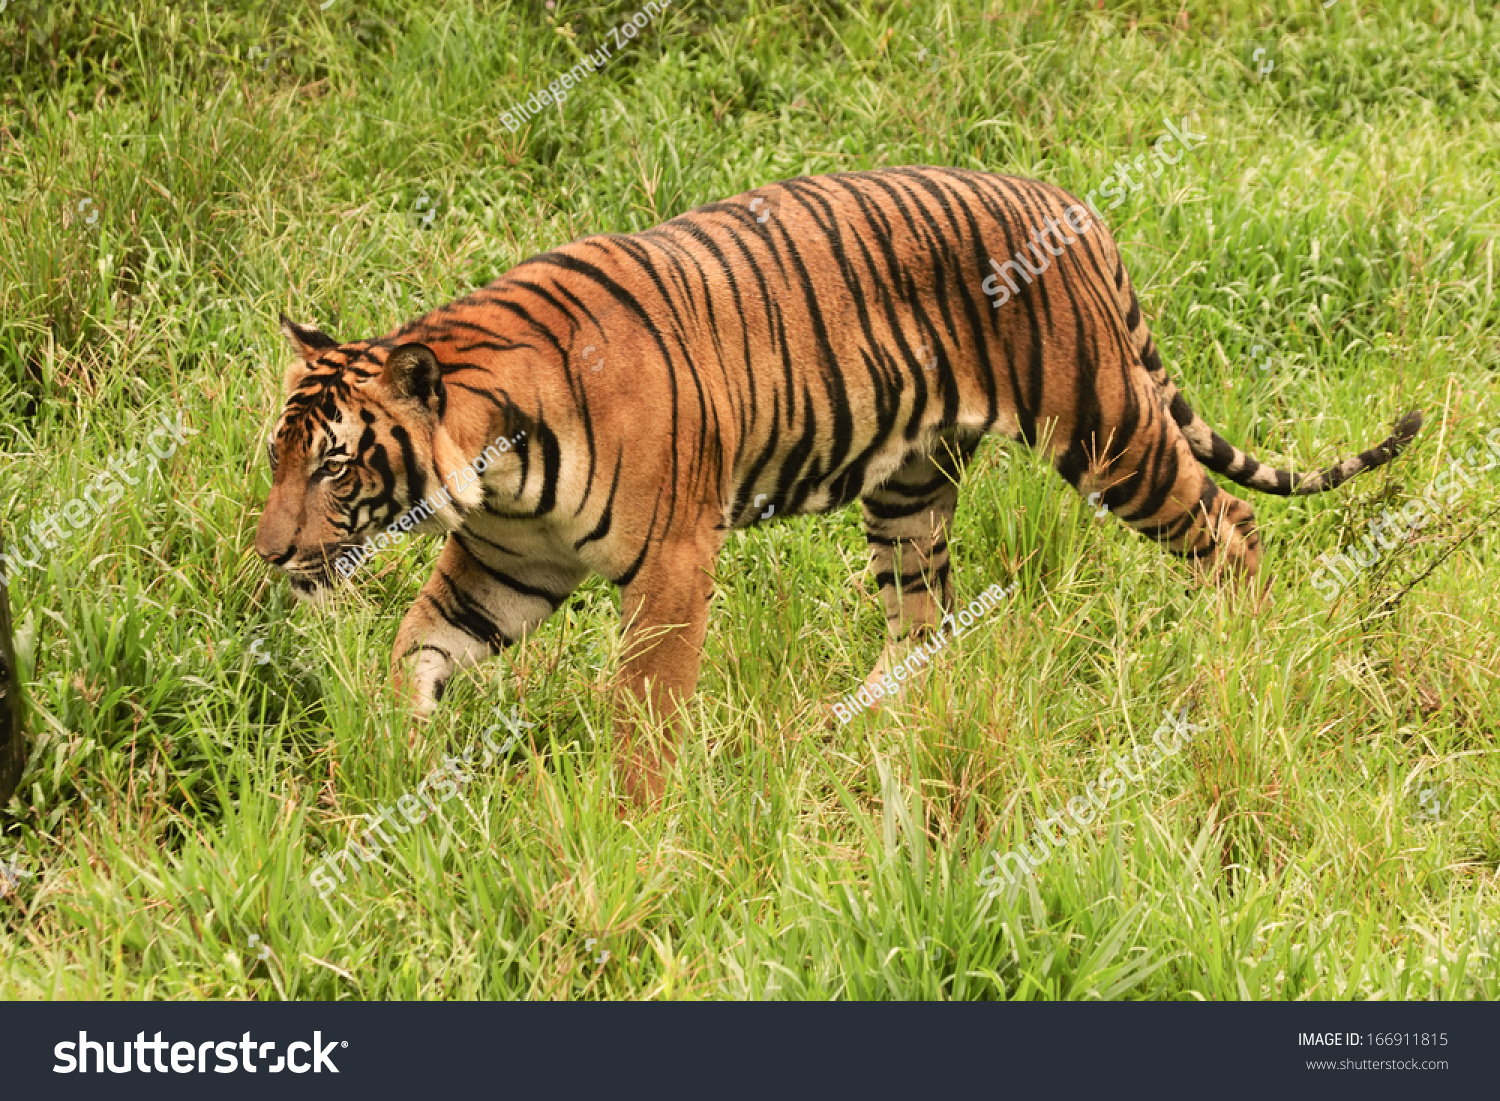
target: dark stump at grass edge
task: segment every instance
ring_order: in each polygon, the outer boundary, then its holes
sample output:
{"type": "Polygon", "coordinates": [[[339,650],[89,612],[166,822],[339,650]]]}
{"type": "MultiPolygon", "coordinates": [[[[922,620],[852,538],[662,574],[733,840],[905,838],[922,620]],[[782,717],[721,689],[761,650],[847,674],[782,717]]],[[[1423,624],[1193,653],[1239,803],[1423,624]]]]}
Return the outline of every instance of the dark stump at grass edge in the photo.
{"type": "Polygon", "coordinates": [[[19,782],[28,757],[24,725],[24,703],[21,693],[14,648],[7,585],[0,573],[0,810],[7,805],[19,782]]]}

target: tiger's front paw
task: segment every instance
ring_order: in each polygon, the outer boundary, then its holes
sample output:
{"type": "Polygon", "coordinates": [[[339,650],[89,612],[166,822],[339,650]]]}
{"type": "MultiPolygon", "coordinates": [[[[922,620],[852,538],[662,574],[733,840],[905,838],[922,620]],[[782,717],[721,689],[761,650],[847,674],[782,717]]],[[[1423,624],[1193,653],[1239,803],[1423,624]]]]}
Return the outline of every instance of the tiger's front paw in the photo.
{"type": "Polygon", "coordinates": [[[634,754],[620,763],[620,772],[623,788],[628,799],[638,808],[648,809],[660,803],[666,788],[666,772],[660,759],[644,754],[634,754]]]}
{"type": "Polygon", "coordinates": [[[424,725],[438,709],[444,682],[434,682],[432,676],[424,674],[419,662],[414,669],[408,662],[398,660],[393,663],[391,674],[392,691],[401,706],[416,724],[424,725]]]}

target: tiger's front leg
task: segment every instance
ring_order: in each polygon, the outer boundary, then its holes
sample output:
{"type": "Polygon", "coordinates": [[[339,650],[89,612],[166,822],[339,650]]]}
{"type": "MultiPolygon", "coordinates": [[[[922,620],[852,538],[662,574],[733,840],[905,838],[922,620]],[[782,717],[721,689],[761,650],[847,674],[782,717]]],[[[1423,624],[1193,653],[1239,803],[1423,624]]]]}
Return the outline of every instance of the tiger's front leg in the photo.
{"type": "Polygon", "coordinates": [[[663,794],[666,772],[676,761],[675,727],[678,714],[697,685],[706,634],[714,561],[723,539],[719,532],[708,532],[698,539],[666,542],[652,546],[636,575],[622,589],[624,644],[620,688],[629,697],[616,702],[615,739],[627,795],[641,806],[655,802],[663,794]]]}
{"type": "Polygon", "coordinates": [[[392,657],[392,676],[398,692],[409,701],[417,718],[428,717],[436,708],[453,673],[496,654],[540,626],[581,582],[587,570],[519,558],[467,532],[451,534],[432,574],[400,625],[392,657]]]}

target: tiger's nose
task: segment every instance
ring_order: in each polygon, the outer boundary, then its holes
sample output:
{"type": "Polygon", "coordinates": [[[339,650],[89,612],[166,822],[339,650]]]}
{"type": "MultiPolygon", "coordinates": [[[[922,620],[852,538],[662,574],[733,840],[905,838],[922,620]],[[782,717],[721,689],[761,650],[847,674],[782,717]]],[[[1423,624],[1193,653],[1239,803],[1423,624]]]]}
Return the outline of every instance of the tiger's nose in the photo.
{"type": "Polygon", "coordinates": [[[268,512],[262,518],[258,526],[255,538],[255,549],[258,555],[272,565],[281,566],[293,557],[296,549],[294,540],[278,530],[281,526],[274,521],[268,512]]]}
{"type": "Polygon", "coordinates": [[[294,556],[295,548],[289,546],[284,552],[277,554],[258,548],[257,553],[270,564],[278,567],[283,565],[294,556]]]}
{"type": "Polygon", "coordinates": [[[295,552],[295,547],[291,545],[285,545],[282,550],[277,549],[278,544],[268,544],[258,535],[256,541],[255,548],[258,555],[272,565],[280,566],[292,558],[295,552]]]}

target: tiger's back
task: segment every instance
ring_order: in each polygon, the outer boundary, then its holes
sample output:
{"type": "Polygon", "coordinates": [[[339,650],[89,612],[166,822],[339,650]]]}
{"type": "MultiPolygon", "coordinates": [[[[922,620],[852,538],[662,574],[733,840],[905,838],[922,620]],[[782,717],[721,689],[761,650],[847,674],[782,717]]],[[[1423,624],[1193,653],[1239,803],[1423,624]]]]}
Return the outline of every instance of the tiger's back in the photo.
{"type": "MultiPolygon", "coordinates": [[[[484,293],[503,296],[552,333],[562,334],[552,367],[578,388],[591,425],[608,417],[643,460],[659,443],[677,472],[689,472],[684,495],[713,494],[733,528],[756,523],[767,504],[779,516],[838,507],[881,485],[913,456],[931,452],[942,438],[996,432],[1034,445],[1044,422],[1055,421],[1059,438],[1098,413],[1085,402],[1132,397],[1123,372],[1095,393],[1096,360],[1133,356],[1118,297],[1074,292],[1102,273],[1124,275],[1114,243],[1075,198],[1043,183],[926,167],[798,179],[699,208],[638,235],[590,237],[524,263],[484,293]],[[993,256],[1012,257],[1028,238],[1017,227],[1063,221],[1071,208],[1093,232],[1088,249],[1054,258],[1046,243],[1038,248],[1033,293],[998,311],[981,288],[993,256]]],[[[654,485],[664,469],[653,469],[641,481],[654,485]]]]}

